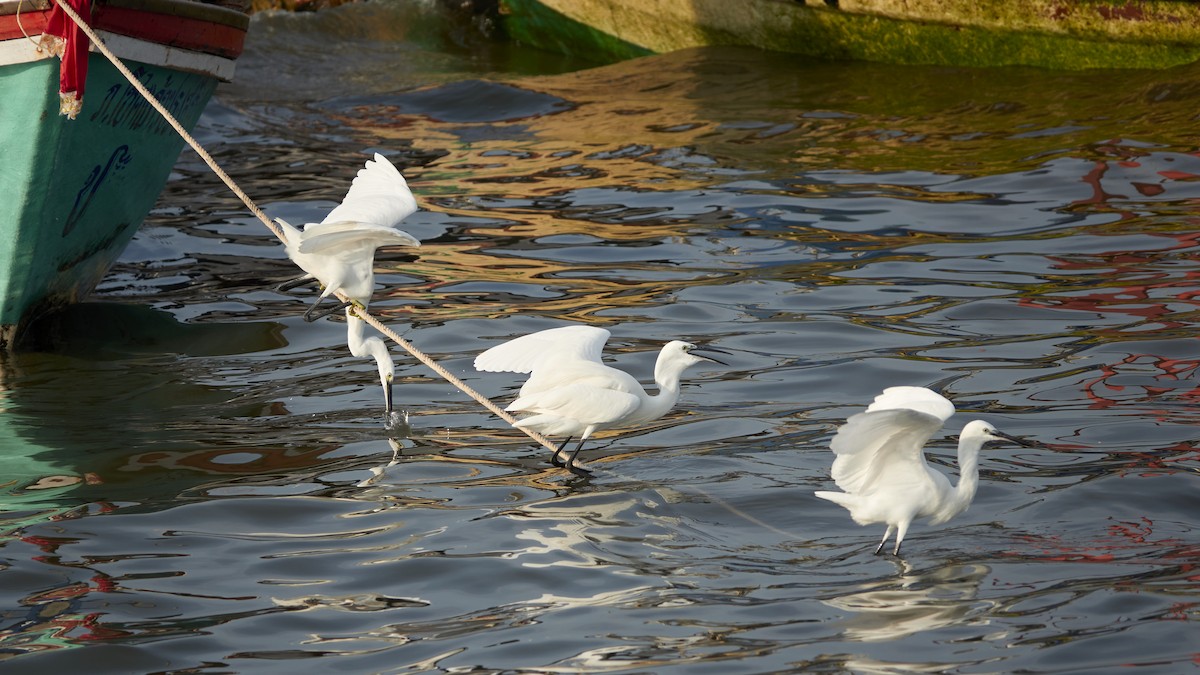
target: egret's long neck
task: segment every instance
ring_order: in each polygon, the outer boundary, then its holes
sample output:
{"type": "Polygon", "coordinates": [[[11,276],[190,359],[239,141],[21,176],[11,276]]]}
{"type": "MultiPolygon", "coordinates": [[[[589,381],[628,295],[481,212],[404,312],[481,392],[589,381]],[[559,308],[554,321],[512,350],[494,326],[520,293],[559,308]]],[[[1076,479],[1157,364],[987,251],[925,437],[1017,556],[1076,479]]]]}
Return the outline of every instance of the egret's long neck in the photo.
{"type": "Polygon", "coordinates": [[[974,498],[978,487],[978,459],[982,443],[982,439],[962,439],[958,446],[959,480],[954,491],[952,508],[955,515],[965,510],[974,498]]]}
{"type": "Polygon", "coordinates": [[[394,376],[394,365],[385,343],[375,336],[364,338],[365,321],[359,318],[348,308],[346,312],[347,322],[347,344],[352,355],[359,357],[374,357],[381,379],[386,384],[387,380],[394,376]]]}
{"type": "Polygon", "coordinates": [[[354,356],[363,357],[370,355],[366,349],[364,340],[365,322],[361,319],[348,307],[345,311],[347,322],[347,345],[350,351],[354,356]]]}
{"type": "Polygon", "coordinates": [[[685,366],[678,361],[668,358],[665,352],[661,352],[656,362],[654,378],[658,389],[657,395],[645,394],[638,415],[644,414],[648,419],[655,419],[664,415],[674,406],[678,399],[680,391],[680,377],[685,366]]]}

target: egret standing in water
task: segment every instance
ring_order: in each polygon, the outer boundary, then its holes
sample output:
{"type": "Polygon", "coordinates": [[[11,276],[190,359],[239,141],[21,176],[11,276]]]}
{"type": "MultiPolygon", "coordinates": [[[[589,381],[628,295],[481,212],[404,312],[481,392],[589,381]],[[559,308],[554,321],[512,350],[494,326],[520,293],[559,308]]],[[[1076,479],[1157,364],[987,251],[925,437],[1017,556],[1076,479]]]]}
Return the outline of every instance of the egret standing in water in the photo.
{"type": "Polygon", "coordinates": [[[713,348],[704,348],[679,340],[670,341],[662,348],[656,363],[654,376],[659,392],[650,396],[632,375],[601,363],[601,354],[610,332],[602,328],[574,325],[542,331],[514,339],[486,350],[475,359],[474,366],[479,371],[526,373],[530,376],[506,411],[531,414],[516,422],[517,427],[532,429],[546,436],[567,436],[553,454],[552,462],[576,473],[587,473],[575,465],[575,460],[586,441],[598,430],[639,425],[660,418],[672,408],[678,399],[682,371],[704,360],[726,365],[714,357],[700,355],[705,352],[727,353],[713,348]],[[560,454],[576,435],[580,441],[565,463],[560,464],[560,454]]]}
{"type": "Polygon", "coordinates": [[[385,415],[389,416],[393,409],[393,389],[394,365],[386,345],[382,339],[374,336],[363,339],[366,322],[356,316],[349,307],[346,311],[347,327],[347,343],[351,354],[357,357],[373,357],[376,363],[384,393],[385,407],[385,415]]]}
{"type": "Polygon", "coordinates": [[[275,218],[285,234],[287,255],[307,274],[279,286],[282,291],[316,279],[324,290],[304,315],[305,320],[312,321],[355,303],[364,309],[369,303],[374,284],[374,253],[377,248],[385,246],[420,246],[420,242],[409,234],[394,227],[417,210],[417,204],[402,175],[383,155],[376,153],[357,174],[344,200],[319,223],[309,223],[301,230],[279,218],[275,218]],[[316,314],[320,301],[339,290],[352,300],[316,314]]]}
{"type": "Polygon", "coordinates": [[[850,416],[831,441],[831,448],[836,456],[832,466],[832,477],[842,492],[818,491],[814,495],[846,507],[857,524],[885,523],[888,528],[874,554],[879,554],[892,534],[897,533],[894,554],[899,554],[901,544],[911,523],[917,518],[928,518],[931,525],[941,524],[967,509],[974,497],[978,486],[978,453],[988,441],[1007,441],[1033,448],[1032,443],[1001,432],[984,421],[972,421],[965,426],[959,437],[958,454],[960,476],[957,486],[952,487],[946,476],[928,466],[922,447],[955,411],[953,404],[943,396],[923,387],[900,386],[885,389],[864,412],[850,416]]]}

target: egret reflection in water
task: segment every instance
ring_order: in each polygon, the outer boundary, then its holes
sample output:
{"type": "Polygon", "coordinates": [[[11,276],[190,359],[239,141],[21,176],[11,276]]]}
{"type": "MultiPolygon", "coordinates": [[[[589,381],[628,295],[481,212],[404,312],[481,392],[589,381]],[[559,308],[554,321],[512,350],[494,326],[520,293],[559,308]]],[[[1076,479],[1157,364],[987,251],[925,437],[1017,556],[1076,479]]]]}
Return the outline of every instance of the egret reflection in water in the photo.
{"type": "Polygon", "coordinates": [[[863,584],[860,590],[822,600],[826,605],[845,611],[849,615],[836,622],[848,639],[868,642],[894,640],[948,626],[960,625],[984,614],[999,603],[978,598],[980,585],[991,573],[989,566],[978,564],[940,566],[931,572],[915,573],[910,569],[902,569],[895,578],[863,584]]]}

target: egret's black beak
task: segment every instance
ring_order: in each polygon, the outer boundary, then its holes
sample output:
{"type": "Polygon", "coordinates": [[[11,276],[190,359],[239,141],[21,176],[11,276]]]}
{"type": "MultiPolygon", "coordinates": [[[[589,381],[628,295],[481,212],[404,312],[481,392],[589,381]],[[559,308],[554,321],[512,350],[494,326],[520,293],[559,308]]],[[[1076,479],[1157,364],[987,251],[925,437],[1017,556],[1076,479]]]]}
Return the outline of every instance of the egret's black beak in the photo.
{"type": "Polygon", "coordinates": [[[385,415],[390,415],[393,410],[393,383],[391,378],[389,377],[384,385],[385,407],[385,415]]]}
{"type": "Polygon", "coordinates": [[[999,431],[992,431],[991,434],[998,437],[1024,447],[1035,448],[1041,448],[1045,447],[1044,445],[1030,440],[1015,436],[999,431]]]}
{"type": "Polygon", "coordinates": [[[721,365],[728,365],[727,363],[718,359],[708,355],[710,353],[726,355],[731,355],[730,352],[716,348],[710,347],[696,347],[691,350],[692,354],[700,358],[717,363],[721,365]]]}

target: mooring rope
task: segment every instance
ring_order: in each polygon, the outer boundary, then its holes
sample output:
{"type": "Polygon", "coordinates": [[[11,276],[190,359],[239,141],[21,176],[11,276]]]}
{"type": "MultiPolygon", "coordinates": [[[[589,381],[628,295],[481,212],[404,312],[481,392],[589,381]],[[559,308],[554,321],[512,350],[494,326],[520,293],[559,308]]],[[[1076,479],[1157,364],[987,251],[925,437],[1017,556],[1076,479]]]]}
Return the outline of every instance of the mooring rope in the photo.
{"type": "MultiPolygon", "coordinates": [[[[64,11],[80,28],[98,49],[199,155],[209,167],[241,200],[250,211],[282,242],[287,243],[281,228],[268,217],[161,103],[108,48],[94,30],[67,3],[55,0],[64,11]]],[[[352,304],[353,311],[364,321],[386,336],[451,384],[511,425],[515,426],[517,419],[497,406],[373,316],[367,311],[352,304]]],[[[557,446],[537,432],[527,428],[518,427],[530,437],[550,450],[556,450],[557,446]]],[[[348,302],[349,298],[337,290],[336,295],[342,302],[348,302]]]]}
{"type": "Polygon", "coordinates": [[[18,0],[18,2],[15,13],[15,19],[18,27],[26,39],[36,47],[38,47],[38,41],[34,40],[25,29],[21,20],[21,13],[24,0],[18,0]]]}

